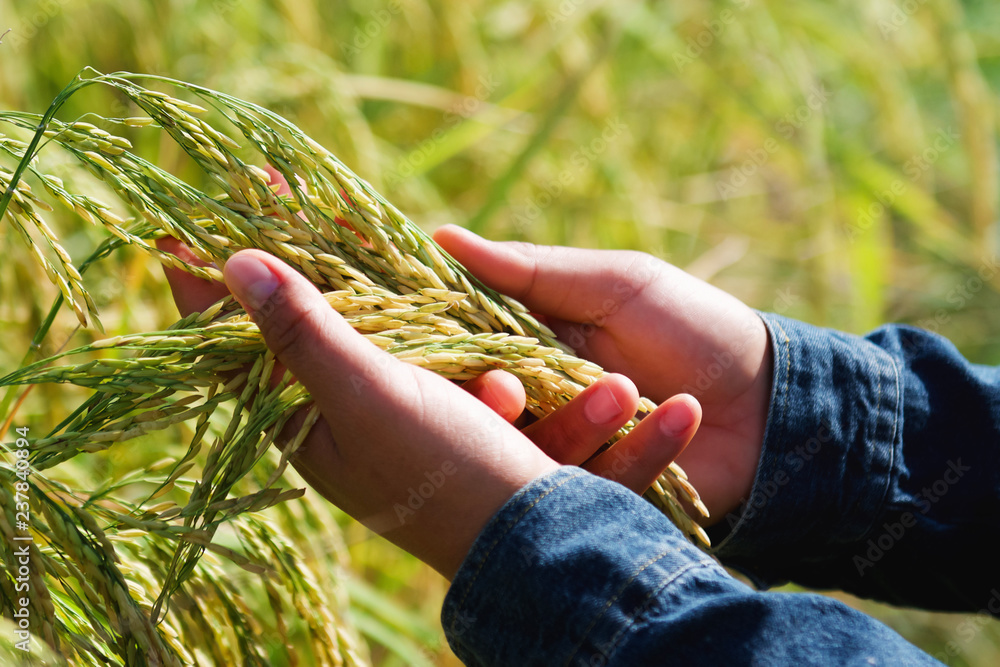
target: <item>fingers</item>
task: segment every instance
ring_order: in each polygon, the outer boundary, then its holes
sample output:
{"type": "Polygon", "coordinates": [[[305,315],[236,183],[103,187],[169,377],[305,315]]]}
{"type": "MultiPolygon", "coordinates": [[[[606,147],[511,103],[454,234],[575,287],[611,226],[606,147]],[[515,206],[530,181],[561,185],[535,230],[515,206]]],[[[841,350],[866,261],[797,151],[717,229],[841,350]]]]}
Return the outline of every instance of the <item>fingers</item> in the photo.
{"type": "Polygon", "coordinates": [[[524,428],[523,432],[544,452],[559,463],[578,466],[585,461],[633,417],[639,405],[639,394],[633,383],[623,375],[609,374],[602,377],[565,405],[536,422],[524,428]]]}
{"type": "Polygon", "coordinates": [[[634,384],[623,375],[609,374],[601,378],[568,403],[537,422],[524,428],[523,432],[545,453],[562,465],[581,465],[590,472],[618,482],[638,493],[643,493],[684,449],[697,431],[701,420],[701,406],[694,397],[683,393],[670,398],[642,420],[623,438],[598,456],[592,456],[634,416],[639,406],[639,394],[634,384]]]}
{"type": "Polygon", "coordinates": [[[574,322],[609,317],[623,307],[624,303],[658,275],[665,264],[647,254],[623,251],[587,250],[512,242],[492,242],[462,228],[447,224],[435,231],[433,239],[486,285],[523,302],[530,310],[574,322]]]}
{"type": "Polygon", "coordinates": [[[590,472],[618,482],[638,493],[643,493],[684,449],[689,443],[698,429],[702,416],[701,406],[695,398],[687,394],[680,394],[669,399],[643,420],[626,436],[584,466],[590,472]]]}
{"type": "Polygon", "coordinates": [[[370,343],[329,306],[315,286],[282,261],[258,250],[244,250],[230,257],[223,270],[227,285],[257,324],[269,348],[311,394],[325,419],[321,429],[313,428],[292,462],[322,494],[353,516],[450,577],[457,569],[484,525],[510,497],[531,480],[558,467],[540,452],[529,440],[478,401],[441,376],[402,362],[370,343]]]}
{"type": "Polygon", "coordinates": [[[463,384],[464,389],[506,420],[512,423],[519,418],[526,404],[526,395],[521,381],[509,373],[499,370],[494,370],[483,374],[463,384]]]}
{"type": "Polygon", "coordinates": [[[270,178],[270,183],[273,185],[277,183],[278,187],[275,194],[279,195],[291,195],[291,189],[286,179],[279,171],[269,164],[266,164],[263,168],[270,178]]]}
{"type": "Polygon", "coordinates": [[[258,325],[267,344],[279,361],[309,389],[326,415],[328,409],[343,411],[357,402],[358,382],[366,382],[364,378],[380,374],[376,364],[383,364],[388,368],[392,359],[369,343],[330,308],[318,290],[311,283],[282,261],[258,250],[244,250],[232,256],[224,266],[224,277],[229,288],[258,325]]]}
{"type": "MultiPolygon", "coordinates": [[[[201,279],[181,269],[164,266],[164,272],[172,291],[173,297],[181,316],[185,317],[193,312],[200,312],[229,294],[229,290],[221,283],[201,279]]],[[[170,236],[156,241],[157,248],[174,256],[186,263],[198,266],[207,266],[208,264],[197,257],[183,242],[170,236]]]]}

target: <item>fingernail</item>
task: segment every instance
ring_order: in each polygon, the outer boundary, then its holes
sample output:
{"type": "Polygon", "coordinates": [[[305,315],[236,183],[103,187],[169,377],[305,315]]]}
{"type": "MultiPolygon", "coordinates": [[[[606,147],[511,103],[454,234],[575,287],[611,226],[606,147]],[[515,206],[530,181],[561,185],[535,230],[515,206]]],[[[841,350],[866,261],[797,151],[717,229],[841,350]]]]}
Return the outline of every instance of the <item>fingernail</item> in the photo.
{"type": "MultiPolygon", "coordinates": [[[[493,409],[502,408],[506,408],[506,403],[498,393],[491,378],[486,378],[482,386],[483,386],[491,401],[491,406],[497,406],[493,409]]],[[[499,415],[505,419],[510,420],[508,414],[501,414],[498,412],[499,415]]]]}
{"type": "Polygon", "coordinates": [[[605,424],[620,416],[624,411],[616,399],[613,392],[606,386],[601,386],[590,396],[584,408],[584,412],[586,417],[591,423],[596,425],[605,424]]]}
{"type": "Polygon", "coordinates": [[[227,261],[224,268],[225,272],[226,283],[244,305],[255,310],[261,309],[276,289],[279,283],[278,279],[266,265],[251,254],[237,254],[227,261]]]}
{"type": "Polygon", "coordinates": [[[695,415],[689,405],[683,402],[676,402],[660,417],[659,424],[661,432],[666,436],[672,438],[678,437],[689,429],[694,422],[695,415]]]}

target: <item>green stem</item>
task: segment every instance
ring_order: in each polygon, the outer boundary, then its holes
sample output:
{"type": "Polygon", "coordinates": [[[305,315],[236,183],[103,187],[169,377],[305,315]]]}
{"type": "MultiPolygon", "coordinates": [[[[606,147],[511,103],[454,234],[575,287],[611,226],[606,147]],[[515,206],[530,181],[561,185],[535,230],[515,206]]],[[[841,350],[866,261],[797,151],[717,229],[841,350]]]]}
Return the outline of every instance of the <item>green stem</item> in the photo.
{"type": "MultiPolygon", "coordinates": [[[[63,295],[59,294],[55,299],[45,319],[39,327],[34,336],[25,355],[17,368],[23,369],[34,362],[34,357],[54,322],[56,316],[64,301],[63,295]]],[[[101,244],[81,265],[79,269],[81,276],[95,262],[107,256],[117,248],[126,243],[117,237],[108,240],[101,244]]],[[[10,385],[5,393],[0,405],[0,415],[6,416],[20,385],[10,385]]]]}
{"type": "Polygon", "coordinates": [[[81,80],[79,73],[74,82],[60,92],[41,119],[33,137],[21,160],[16,168],[10,181],[0,200],[0,220],[4,216],[10,201],[23,173],[27,168],[51,120],[66,101],[79,90],[97,81],[95,80],[81,80]]]}
{"type": "Polygon", "coordinates": [[[508,192],[521,176],[529,163],[538,151],[546,145],[552,133],[570,105],[576,98],[583,83],[610,51],[613,44],[617,43],[620,31],[615,31],[595,54],[591,62],[573,74],[566,82],[552,107],[548,110],[536,132],[529,140],[527,144],[493,186],[486,202],[467,223],[468,230],[481,234],[485,225],[505,200],[508,192]]]}
{"type": "MultiPolygon", "coordinates": [[[[82,70],[71,83],[59,93],[40,120],[33,137],[16,168],[0,200],[0,220],[3,219],[17,185],[25,171],[29,166],[51,120],[66,101],[79,90],[97,81],[81,79],[82,70]]],[[[28,363],[35,350],[39,349],[42,340],[51,327],[57,312],[63,301],[63,296],[59,295],[45,320],[35,335],[22,364],[28,363]]],[[[0,415],[6,415],[13,400],[16,388],[11,386],[6,393],[0,406],[0,415]]]]}

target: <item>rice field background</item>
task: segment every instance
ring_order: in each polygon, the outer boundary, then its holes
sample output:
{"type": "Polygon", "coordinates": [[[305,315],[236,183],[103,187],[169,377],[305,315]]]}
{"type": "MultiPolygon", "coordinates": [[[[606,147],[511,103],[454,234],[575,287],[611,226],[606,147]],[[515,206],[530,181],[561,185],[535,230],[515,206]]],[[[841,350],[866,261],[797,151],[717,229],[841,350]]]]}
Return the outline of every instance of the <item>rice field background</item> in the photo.
{"type": "MultiPolygon", "coordinates": [[[[251,1],[0,0],[0,84],[0,108],[40,112],[84,66],[160,74],[222,90],[270,108],[298,123],[427,230],[451,221],[497,239],[647,250],[735,294],[754,307],[861,334],[886,321],[908,322],[941,332],[976,362],[1000,364],[1000,266],[996,254],[1000,184],[997,155],[1000,11],[983,0],[677,1],[663,2],[391,0],[387,2],[251,1]]],[[[437,575],[307,494],[305,505],[261,512],[263,519],[281,525],[295,549],[318,566],[346,645],[355,646],[359,661],[379,665],[455,665],[436,620],[446,585],[437,575]]],[[[109,335],[166,327],[178,318],[160,269],[138,253],[118,252],[86,276],[109,335]]],[[[0,226],[0,372],[18,367],[55,294],[7,225],[0,226]]],[[[920,612],[851,600],[950,665],[992,665],[1000,662],[1000,625],[978,617],[920,612]]],[[[227,571],[254,621],[244,630],[273,645],[273,664],[316,663],[294,608],[274,613],[267,590],[249,572],[227,571]],[[303,648],[283,653],[282,642],[303,648]]],[[[86,459],[61,474],[99,484],[122,468],[139,469],[176,452],[176,433],[166,431],[86,459]]],[[[39,387],[19,405],[10,426],[52,427],[74,408],[83,394],[63,388],[39,387]]],[[[204,175],[174,146],[138,133],[130,137],[144,155],[198,186],[204,175]]],[[[103,238],[103,232],[77,219],[55,215],[52,222],[75,259],[83,259],[103,238]]],[[[90,90],[67,104],[58,117],[73,120],[83,108],[102,107],[112,116],[131,115],[121,98],[90,90]]],[[[54,323],[51,346],[80,341],[71,313],[63,313],[54,323]]]]}

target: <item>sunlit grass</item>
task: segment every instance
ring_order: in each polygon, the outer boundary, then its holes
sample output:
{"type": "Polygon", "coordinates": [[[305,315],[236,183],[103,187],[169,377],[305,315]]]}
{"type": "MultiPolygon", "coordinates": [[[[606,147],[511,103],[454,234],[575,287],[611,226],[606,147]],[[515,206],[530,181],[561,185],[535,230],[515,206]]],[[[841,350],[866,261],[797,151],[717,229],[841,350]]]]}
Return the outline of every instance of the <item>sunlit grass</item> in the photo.
{"type": "MultiPolygon", "coordinates": [[[[179,0],[153,3],[70,0],[31,4],[0,0],[0,32],[13,27],[0,46],[0,108],[41,112],[82,66],[165,74],[233,93],[288,115],[428,229],[447,222],[470,224],[489,237],[650,251],[734,293],[752,306],[859,333],[886,321],[910,322],[939,330],[975,361],[1000,364],[1000,270],[993,270],[998,213],[996,139],[1000,52],[992,3],[929,0],[908,16],[888,0],[797,3],[683,0],[667,3],[401,1],[397,3],[252,2],[179,0]]],[[[352,570],[426,625],[387,620],[393,614],[360,603],[379,665],[408,664],[414,650],[439,664],[452,664],[440,636],[431,640],[445,583],[424,567],[344,521],[352,570]],[[407,644],[379,646],[391,634],[407,644]]],[[[120,253],[86,281],[100,297],[108,334],[163,327],[176,318],[161,272],[135,253],[120,253]]],[[[0,369],[16,368],[54,297],[7,226],[0,226],[0,369]]],[[[967,642],[963,616],[906,612],[852,600],[934,654],[955,643],[951,664],[986,665],[1000,661],[1000,631],[991,620],[967,642]]],[[[40,387],[24,402],[17,419],[45,421],[69,409],[80,396],[40,387]]],[[[64,217],[55,222],[77,260],[101,240],[98,231],[64,217]]],[[[146,156],[194,181],[199,177],[167,143],[140,147],[146,156]]],[[[72,318],[60,318],[50,339],[62,342],[74,333],[72,318]]],[[[151,439],[145,446],[155,450],[171,444],[151,439]]],[[[72,102],[60,118],[75,118],[72,102]]]]}

